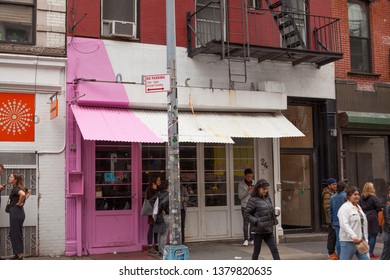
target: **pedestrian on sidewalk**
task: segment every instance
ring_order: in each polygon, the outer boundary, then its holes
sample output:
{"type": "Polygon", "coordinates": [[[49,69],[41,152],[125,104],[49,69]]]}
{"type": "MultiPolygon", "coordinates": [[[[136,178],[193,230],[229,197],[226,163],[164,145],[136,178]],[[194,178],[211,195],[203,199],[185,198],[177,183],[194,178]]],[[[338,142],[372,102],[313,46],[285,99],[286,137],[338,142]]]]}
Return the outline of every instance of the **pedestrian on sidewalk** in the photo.
{"type": "Polygon", "coordinates": [[[366,216],[358,203],[360,198],[360,191],[355,187],[348,187],[346,191],[346,202],[339,208],[338,214],[340,229],[340,260],[351,260],[355,254],[359,260],[369,260],[369,253],[361,254],[358,251],[355,244],[361,243],[362,239],[368,242],[368,231],[367,220],[366,216]]]}
{"type": "Polygon", "coordinates": [[[158,209],[154,227],[154,233],[158,233],[159,255],[161,258],[163,255],[167,240],[167,235],[169,227],[169,183],[167,180],[160,188],[159,192],[156,194],[159,200],[158,205],[158,209]]]}
{"type": "Polygon", "coordinates": [[[273,228],[278,222],[275,215],[275,210],[270,199],[268,190],[269,184],[266,180],[262,179],[255,184],[251,197],[248,202],[244,212],[244,218],[250,222],[251,226],[251,232],[254,242],[254,248],[252,256],[252,260],[258,260],[259,254],[260,254],[262,241],[264,240],[270,250],[274,260],[280,260],[280,257],[273,232],[273,228]]]}
{"type": "Polygon", "coordinates": [[[331,196],[330,201],[330,218],[332,227],[335,229],[336,237],[336,251],[338,256],[340,256],[340,244],[339,237],[340,229],[339,220],[337,215],[340,208],[345,202],[346,195],[345,190],[347,188],[347,184],[346,183],[341,181],[341,182],[337,183],[337,189],[335,194],[331,196]]]}
{"type": "Polygon", "coordinates": [[[8,182],[12,187],[11,192],[9,196],[10,206],[9,210],[10,220],[10,233],[9,233],[13,250],[14,255],[13,260],[23,260],[24,249],[23,230],[23,224],[25,219],[25,215],[24,208],[25,202],[30,195],[30,192],[25,188],[22,176],[18,173],[14,172],[8,176],[8,182]]]}
{"type": "Polygon", "coordinates": [[[238,196],[241,201],[241,211],[243,219],[243,227],[244,241],[243,246],[247,246],[250,244],[248,243],[253,243],[252,237],[249,234],[250,230],[249,227],[249,223],[247,219],[245,219],[244,214],[249,198],[250,199],[255,183],[253,179],[253,170],[250,168],[246,168],[244,171],[244,179],[238,183],[238,196]]]}
{"type": "Polygon", "coordinates": [[[181,185],[180,190],[180,199],[181,217],[181,244],[184,245],[185,245],[185,228],[186,218],[187,204],[189,200],[189,194],[187,189],[185,186],[181,185]]]}
{"type": "MultiPolygon", "coordinates": [[[[4,165],[2,164],[0,164],[0,176],[3,174],[4,170],[4,165]]],[[[5,185],[0,184],[0,192],[4,190],[5,189],[5,185]]],[[[0,206],[1,204],[1,198],[0,200],[0,206]]]]}
{"type": "Polygon", "coordinates": [[[378,212],[381,211],[381,206],[379,201],[376,196],[376,192],[374,186],[374,184],[370,182],[366,182],[363,188],[362,195],[359,201],[359,205],[360,205],[367,218],[368,222],[368,237],[370,248],[370,258],[375,259],[379,257],[373,253],[374,251],[376,243],[377,236],[380,230],[378,218],[378,212]]]}
{"type": "MultiPolygon", "coordinates": [[[[158,234],[153,232],[155,231],[153,230],[155,222],[152,215],[148,215],[148,221],[149,227],[147,235],[148,248],[148,252],[151,254],[158,254],[158,234]],[[154,240],[154,245],[153,243],[154,240]]],[[[161,178],[158,176],[152,176],[149,182],[149,185],[146,190],[146,200],[149,200],[156,196],[158,192],[158,189],[161,184],[161,178]]]]}
{"type": "Polygon", "coordinates": [[[338,257],[336,251],[335,253],[336,243],[336,234],[335,230],[332,225],[330,219],[330,200],[331,196],[335,193],[337,187],[337,183],[336,179],[332,178],[328,178],[330,179],[327,179],[327,186],[323,189],[322,193],[323,201],[323,206],[325,217],[326,224],[328,225],[328,236],[327,241],[328,259],[333,260],[338,260],[338,257]]]}
{"type": "Polygon", "coordinates": [[[383,242],[384,243],[381,258],[381,260],[390,260],[390,186],[388,190],[388,191],[386,204],[384,205],[383,214],[384,222],[382,234],[383,242]]]}

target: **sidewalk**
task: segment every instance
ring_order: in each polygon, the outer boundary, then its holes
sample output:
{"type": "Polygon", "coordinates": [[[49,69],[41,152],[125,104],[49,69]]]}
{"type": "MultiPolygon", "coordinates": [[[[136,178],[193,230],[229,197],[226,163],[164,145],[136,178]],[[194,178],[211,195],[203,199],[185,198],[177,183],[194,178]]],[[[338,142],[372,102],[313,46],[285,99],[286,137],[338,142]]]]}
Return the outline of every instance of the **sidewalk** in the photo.
{"type": "MultiPolygon", "coordinates": [[[[213,242],[204,242],[188,243],[189,255],[189,260],[232,260],[236,259],[241,260],[250,260],[253,249],[253,245],[243,246],[241,241],[215,241],[213,242]]],[[[296,242],[279,243],[278,247],[280,254],[282,260],[327,260],[326,241],[322,240],[318,241],[296,242]]],[[[62,256],[48,257],[33,257],[25,258],[25,260],[159,260],[157,256],[149,255],[146,250],[141,252],[122,253],[112,254],[93,255],[78,257],[68,257],[62,256]]],[[[267,260],[272,260],[272,256],[269,251],[268,247],[263,242],[259,260],[260,259],[267,260]]],[[[375,248],[375,254],[380,256],[384,243],[378,242],[375,248]]]]}

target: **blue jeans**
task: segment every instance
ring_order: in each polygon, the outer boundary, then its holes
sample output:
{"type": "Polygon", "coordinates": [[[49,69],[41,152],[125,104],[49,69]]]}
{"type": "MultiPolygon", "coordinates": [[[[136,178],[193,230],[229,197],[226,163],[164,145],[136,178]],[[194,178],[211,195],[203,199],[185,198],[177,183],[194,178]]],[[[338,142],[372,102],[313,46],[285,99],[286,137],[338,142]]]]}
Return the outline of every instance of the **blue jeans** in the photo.
{"type": "Polygon", "coordinates": [[[340,248],[341,250],[339,258],[341,260],[351,260],[355,254],[359,260],[370,260],[369,255],[368,253],[364,254],[360,254],[357,250],[353,242],[351,241],[340,241],[340,248]]]}
{"type": "Polygon", "coordinates": [[[336,251],[338,256],[340,256],[340,250],[341,252],[340,246],[339,235],[340,231],[340,227],[338,226],[334,226],[335,231],[336,235],[336,251]]]}
{"type": "Polygon", "coordinates": [[[368,241],[370,248],[369,253],[372,254],[374,253],[374,249],[376,244],[377,237],[377,233],[373,234],[368,234],[368,241]]]}

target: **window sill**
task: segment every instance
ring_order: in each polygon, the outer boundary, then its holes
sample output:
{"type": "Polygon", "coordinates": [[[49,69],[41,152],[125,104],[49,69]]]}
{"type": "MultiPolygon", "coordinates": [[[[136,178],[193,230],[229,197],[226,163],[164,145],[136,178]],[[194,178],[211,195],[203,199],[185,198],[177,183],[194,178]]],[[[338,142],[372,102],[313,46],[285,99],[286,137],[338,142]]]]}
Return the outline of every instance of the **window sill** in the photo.
{"type": "Polygon", "coordinates": [[[358,75],[365,76],[376,77],[380,77],[381,75],[382,74],[373,73],[361,72],[355,71],[351,71],[346,73],[349,75],[355,75],[353,76],[358,75]]]}

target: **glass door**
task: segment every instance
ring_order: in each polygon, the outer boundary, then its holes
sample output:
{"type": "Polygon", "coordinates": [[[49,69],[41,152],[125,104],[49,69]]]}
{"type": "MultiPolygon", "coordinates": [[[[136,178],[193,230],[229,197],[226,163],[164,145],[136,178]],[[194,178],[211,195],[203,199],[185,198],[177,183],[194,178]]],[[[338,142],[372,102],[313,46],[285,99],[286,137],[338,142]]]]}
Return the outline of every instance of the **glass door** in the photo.
{"type": "Polygon", "coordinates": [[[313,191],[312,186],[312,158],[310,154],[281,154],[281,188],[282,192],[281,205],[283,210],[282,213],[282,226],[284,230],[295,229],[293,230],[302,229],[308,229],[312,227],[312,195],[313,191]]]}

